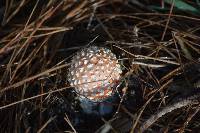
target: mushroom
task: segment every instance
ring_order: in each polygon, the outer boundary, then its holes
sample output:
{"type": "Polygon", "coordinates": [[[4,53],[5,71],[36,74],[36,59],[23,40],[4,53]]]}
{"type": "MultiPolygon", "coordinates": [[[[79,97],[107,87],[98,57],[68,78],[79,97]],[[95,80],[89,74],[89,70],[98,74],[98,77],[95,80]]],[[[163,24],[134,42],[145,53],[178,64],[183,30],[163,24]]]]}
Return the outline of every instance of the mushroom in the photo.
{"type": "Polygon", "coordinates": [[[103,47],[95,46],[91,46],[87,48],[84,48],[80,51],[75,54],[72,58],[71,65],[69,69],[68,80],[71,86],[73,86],[80,97],[80,99],[87,99],[91,101],[98,102],[100,102],[108,98],[113,95],[113,90],[119,83],[121,76],[122,71],[120,65],[116,56],[110,49],[103,47]]]}

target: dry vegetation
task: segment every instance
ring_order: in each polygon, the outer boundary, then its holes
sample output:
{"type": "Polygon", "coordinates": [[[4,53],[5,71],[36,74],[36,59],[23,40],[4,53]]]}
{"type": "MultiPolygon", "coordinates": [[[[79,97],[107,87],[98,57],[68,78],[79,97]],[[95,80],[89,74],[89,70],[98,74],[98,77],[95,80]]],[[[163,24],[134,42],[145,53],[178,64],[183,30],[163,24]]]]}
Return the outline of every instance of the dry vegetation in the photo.
{"type": "MultiPolygon", "coordinates": [[[[200,16],[187,12],[176,10],[173,4],[164,5],[170,10],[160,12],[151,10],[148,5],[155,5],[159,6],[158,1],[148,0],[110,0],[45,0],[1,0],[0,5],[0,98],[0,128],[1,132],[14,132],[18,133],[27,132],[93,132],[142,132],[146,130],[146,132],[192,132],[200,130],[200,114],[199,110],[200,92],[200,43],[200,16]],[[76,96],[67,82],[67,69],[72,55],[78,50],[87,45],[99,45],[109,47],[112,51],[118,55],[124,70],[121,88],[119,90],[120,99],[118,103],[113,105],[116,109],[113,114],[105,117],[93,117],[89,115],[85,118],[76,100],[76,96]]],[[[195,3],[190,2],[191,5],[196,6],[195,3]]]]}

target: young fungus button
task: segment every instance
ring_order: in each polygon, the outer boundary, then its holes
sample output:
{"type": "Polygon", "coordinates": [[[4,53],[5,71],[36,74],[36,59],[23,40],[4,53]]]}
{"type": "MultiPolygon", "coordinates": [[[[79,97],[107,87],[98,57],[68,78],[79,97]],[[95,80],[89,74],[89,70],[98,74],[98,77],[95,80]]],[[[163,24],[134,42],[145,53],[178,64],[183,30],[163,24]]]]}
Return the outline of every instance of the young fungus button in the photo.
{"type": "Polygon", "coordinates": [[[75,91],[79,94],[81,98],[86,98],[92,101],[97,101],[95,102],[101,101],[107,98],[112,95],[112,91],[114,87],[116,87],[119,82],[122,71],[119,64],[115,54],[114,54],[108,49],[103,47],[91,46],[92,47],[82,49],[81,51],[76,53],[76,55],[72,57],[71,65],[69,69],[68,80],[69,81],[71,86],[75,87],[75,91]]]}

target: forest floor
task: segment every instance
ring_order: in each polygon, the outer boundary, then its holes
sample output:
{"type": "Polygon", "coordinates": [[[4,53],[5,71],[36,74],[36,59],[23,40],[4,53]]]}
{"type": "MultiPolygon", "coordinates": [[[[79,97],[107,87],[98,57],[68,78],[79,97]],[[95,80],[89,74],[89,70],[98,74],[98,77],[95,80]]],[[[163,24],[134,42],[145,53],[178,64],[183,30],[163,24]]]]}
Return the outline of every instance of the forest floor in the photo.
{"type": "Polygon", "coordinates": [[[0,132],[4,133],[53,132],[105,133],[110,132],[157,132],[195,132],[200,130],[200,109],[199,105],[200,99],[200,10],[200,4],[197,0],[193,2],[185,0],[96,0],[14,0],[9,1],[3,0],[0,3],[0,132]],[[72,56],[83,47],[91,46],[95,45],[109,48],[112,52],[116,54],[123,70],[121,81],[121,86],[117,88],[114,100],[106,101],[112,107],[112,111],[105,115],[98,114],[98,110],[106,111],[106,108],[101,109],[102,105],[94,105],[94,109],[89,113],[85,113],[78,100],[79,95],[75,93],[73,88],[67,80],[68,70],[72,56]]]}

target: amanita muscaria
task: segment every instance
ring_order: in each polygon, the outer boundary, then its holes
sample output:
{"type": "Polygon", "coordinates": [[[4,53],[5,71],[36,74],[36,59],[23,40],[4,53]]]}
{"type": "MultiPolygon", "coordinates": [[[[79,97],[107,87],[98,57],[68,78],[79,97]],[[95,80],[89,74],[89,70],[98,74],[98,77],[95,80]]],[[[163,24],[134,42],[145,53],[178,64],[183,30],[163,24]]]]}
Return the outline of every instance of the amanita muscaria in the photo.
{"type": "Polygon", "coordinates": [[[80,51],[75,54],[72,59],[70,68],[69,69],[68,80],[71,86],[73,86],[78,94],[79,94],[81,98],[85,99],[86,98],[92,101],[98,102],[103,100],[109,97],[113,94],[113,89],[118,85],[121,75],[122,71],[118,61],[115,54],[113,54],[111,50],[107,48],[95,46],[91,46],[87,48],[84,48],[80,51]]]}

